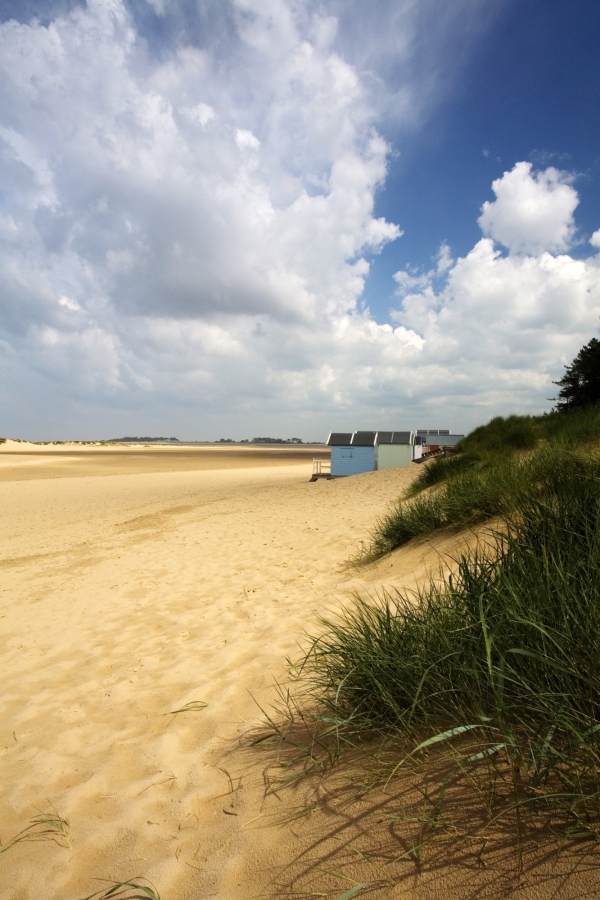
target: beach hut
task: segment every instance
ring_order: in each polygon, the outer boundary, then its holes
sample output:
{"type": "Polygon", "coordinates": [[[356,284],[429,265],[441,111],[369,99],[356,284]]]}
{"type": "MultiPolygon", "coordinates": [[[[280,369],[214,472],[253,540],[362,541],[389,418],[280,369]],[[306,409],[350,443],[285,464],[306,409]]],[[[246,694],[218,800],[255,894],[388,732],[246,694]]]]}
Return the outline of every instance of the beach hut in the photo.
{"type": "Polygon", "coordinates": [[[326,444],[331,447],[331,475],[335,477],[352,475],[375,470],[376,441],[376,432],[356,432],[354,433],[331,433],[326,444]]]}
{"type": "Polygon", "coordinates": [[[397,431],[395,432],[377,432],[377,439],[378,450],[377,455],[377,466],[379,470],[410,465],[414,457],[414,434],[410,431],[397,431]]]}
{"type": "Polygon", "coordinates": [[[428,450],[438,449],[440,447],[451,447],[456,445],[465,435],[451,433],[450,430],[434,429],[422,429],[417,431],[417,436],[422,437],[423,443],[427,445],[428,450]]]}

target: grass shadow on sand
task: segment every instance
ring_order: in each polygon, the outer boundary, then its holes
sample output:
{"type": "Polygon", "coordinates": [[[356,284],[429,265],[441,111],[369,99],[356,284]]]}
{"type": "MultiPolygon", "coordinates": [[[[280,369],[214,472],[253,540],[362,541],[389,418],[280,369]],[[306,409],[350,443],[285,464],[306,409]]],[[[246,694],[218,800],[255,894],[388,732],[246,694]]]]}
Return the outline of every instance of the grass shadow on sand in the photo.
{"type": "Polygon", "coordinates": [[[231,754],[244,760],[244,769],[264,778],[266,811],[255,828],[292,830],[302,849],[274,873],[268,895],[284,898],[325,897],[335,900],[362,884],[357,896],[394,897],[410,893],[411,897],[505,898],[535,891],[535,897],[568,900],[598,894],[598,848],[593,832],[578,832],[551,808],[533,803],[526,784],[501,753],[487,760],[485,769],[464,767],[464,759],[481,750],[482,742],[466,737],[456,742],[451,752],[432,750],[425,758],[414,760],[391,775],[406,748],[369,741],[338,756],[334,737],[318,733],[313,719],[300,717],[287,726],[284,740],[274,737],[271,726],[246,735],[231,754]]]}

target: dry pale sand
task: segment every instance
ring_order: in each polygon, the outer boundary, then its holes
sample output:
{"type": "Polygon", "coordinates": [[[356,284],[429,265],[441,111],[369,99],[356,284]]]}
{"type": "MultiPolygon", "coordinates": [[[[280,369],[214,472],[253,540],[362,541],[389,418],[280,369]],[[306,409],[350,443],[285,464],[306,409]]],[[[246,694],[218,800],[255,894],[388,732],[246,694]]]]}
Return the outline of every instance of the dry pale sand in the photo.
{"type": "Polygon", "coordinates": [[[356,883],[371,883],[360,896],[428,898],[489,896],[576,897],[596,889],[595,871],[581,854],[558,864],[537,857],[519,872],[510,840],[483,864],[478,847],[464,849],[449,862],[432,851],[430,864],[420,871],[410,859],[384,870],[392,882],[345,845],[349,839],[385,859],[401,854],[410,834],[381,826],[383,808],[399,810],[400,794],[343,807],[344,775],[317,790],[320,806],[309,818],[285,822],[305,798],[301,790],[264,794],[276,762],[269,747],[249,747],[249,737],[276,696],[275,682],[287,679],[286,657],[294,654],[305,629],[314,631],[317,617],[347,601],[352,591],[373,592],[384,586],[412,585],[457,543],[452,537],[408,547],[374,568],[357,570],[345,564],[391,501],[403,491],[415,473],[408,468],[310,484],[312,448],[43,448],[9,443],[0,446],[2,636],[0,761],[3,788],[0,803],[0,836],[4,844],[37,814],[52,812],[69,820],[69,841],[23,840],[0,854],[0,896],[17,900],[75,900],[103,887],[99,879],[149,878],[164,900],[306,896],[338,897],[356,883]],[[194,700],[209,704],[203,710],[167,715],[194,700]]]}

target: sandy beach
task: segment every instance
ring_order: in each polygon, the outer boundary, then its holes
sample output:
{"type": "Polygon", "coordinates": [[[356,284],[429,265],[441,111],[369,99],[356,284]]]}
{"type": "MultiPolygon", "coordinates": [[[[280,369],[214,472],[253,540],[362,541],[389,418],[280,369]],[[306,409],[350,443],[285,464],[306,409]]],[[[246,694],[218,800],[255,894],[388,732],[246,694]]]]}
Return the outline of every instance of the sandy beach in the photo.
{"type": "MultiPolygon", "coordinates": [[[[309,483],[314,448],[42,447],[8,442],[0,447],[2,637],[0,761],[3,789],[0,805],[0,836],[4,844],[39,814],[54,813],[69,821],[69,839],[20,841],[0,856],[0,896],[20,900],[79,900],[104,887],[97,879],[149,878],[164,900],[306,896],[336,897],[373,874],[360,858],[340,881],[332,874],[339,821],[325,809],[308,821],[285,822],[299,796],[282,793],[265,798],[265,774],[271,763],[267,750],[246,746],[262,717],[259,705],[270,707],[305,631],[315,631],[317,617],[346,603],[354,590],[366,595],[387,586],[414,585],[454,544],[447,538],[406,547],[375,567],[358,570],[347,565],[378,518],[409,483],[416,467],[309,483]],[[195,701],[207,706],[168,715],[195,701]]],[[[470,850],[466,862],[420,875],[411,863],[399,880],[363,894],[377,897],[492,896],[571,897],[584,886],[595,890],[596,876],[579,873],[576,886],[566,875],[573,863],[553,868],[549,860],[521,875],[499,857],[498,877],[482,871],[470,850]]]]}

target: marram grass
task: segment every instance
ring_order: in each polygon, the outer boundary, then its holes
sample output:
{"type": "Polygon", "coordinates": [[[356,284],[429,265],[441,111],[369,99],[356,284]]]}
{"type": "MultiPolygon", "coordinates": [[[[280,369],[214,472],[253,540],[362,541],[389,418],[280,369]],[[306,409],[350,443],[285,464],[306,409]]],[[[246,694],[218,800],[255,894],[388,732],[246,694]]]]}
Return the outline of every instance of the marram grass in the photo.
{"type": "Polygon", "coordinates": [[[412,539],[446,527],[462,528],[478,524],[490,519],[518,514],[520,503],[535,498],[542,500],[552,496],[558,483],[565,478],[569,481],[574,473],[592,473],[597,471],[599,457],[597,448],[570,447],[563,441],[542,441],[535,450],[516,454],[504,450],[477,456],[465,451],[446,459],[440,458],[427,463],[405,498],[398,501],[375,525],[370,544],[363,553],[367,560],[383,556],[412,539]]]}
{"type": "MultiPolygon", "coordinates": [[[[503,527],[489,542],[457,558],[455,570],[421,589],[417,596],[386,592],[375,603],[358,600],[335,619],[322,622],[322,634],[314,639],[297,667],[298,679],[285,699],[290,719],[299,714],[313,724],[314,743],[302,748],[310,767],[322,763],[325,748],[329,763],[337,761],[343,749],[378,745],[397,752],[390,776],[407,762],[447,754],[456,772],[469,773],[502,765],[514,780],[514,807],[542,808],[560,818],[570,835],[600,836],[600,460],[560,448],[542,448],[527,459],[510,461],[476,503],[486,515],[503,514],[503,527]]],[[[447,516],[448,506],[431,504],[421,516],[447,516]]],[[[459,487],[469,498],[477,495],[472,485],[459,487]]],[[[279,736],[288,737],[285,726],[278,726],[279,736]]]]}

